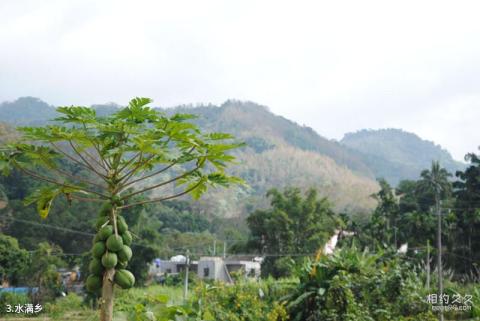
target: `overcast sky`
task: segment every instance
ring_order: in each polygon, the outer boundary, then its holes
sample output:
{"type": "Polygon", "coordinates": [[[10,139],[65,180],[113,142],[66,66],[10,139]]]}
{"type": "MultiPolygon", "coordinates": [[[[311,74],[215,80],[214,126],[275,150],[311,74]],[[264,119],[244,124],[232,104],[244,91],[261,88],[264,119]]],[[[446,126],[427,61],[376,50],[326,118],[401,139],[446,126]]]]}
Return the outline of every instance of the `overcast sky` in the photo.
{"type": "Polygon", "coordinates": [[[115,102],[123,105],[133,96],[153,97],[156,107],[188,103],[221,103],[230,98],[253,101],[267,106],[275,113],[314,128],[320,134],[329,138],[342,139],[344,133],[364,128],[401,128],[442,145],[457,159],[462,159],[465,153],[475,151],[480,143],[479,123],[480,117],[480,7],[479,1],[310,1],[208,1],[202,0],[138,1],[65,1],[44,1],[1,0],[0,5],[0,101],[13,100],[21,96],[36,96],[54,105],[115,102]]]}

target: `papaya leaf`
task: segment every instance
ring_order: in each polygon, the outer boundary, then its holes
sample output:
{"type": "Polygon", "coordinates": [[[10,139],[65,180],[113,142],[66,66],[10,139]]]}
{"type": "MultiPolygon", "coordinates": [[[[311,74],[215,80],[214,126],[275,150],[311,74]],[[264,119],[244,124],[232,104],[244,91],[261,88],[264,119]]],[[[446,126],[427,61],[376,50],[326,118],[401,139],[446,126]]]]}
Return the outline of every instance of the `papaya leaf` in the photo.
{"type": "Polygon", "coordinates": [[[85,193],[86,192],[73,188],[60,186],[45,186],[36,190],[30,195],[24,199],[24,204],[27,206],[36,203],[37,212],[39,213],[40,217],[44,219],[47,218],[54,200],[60,195],[63,194],[68,195],[72,193],[77,192],[85,193]]]}

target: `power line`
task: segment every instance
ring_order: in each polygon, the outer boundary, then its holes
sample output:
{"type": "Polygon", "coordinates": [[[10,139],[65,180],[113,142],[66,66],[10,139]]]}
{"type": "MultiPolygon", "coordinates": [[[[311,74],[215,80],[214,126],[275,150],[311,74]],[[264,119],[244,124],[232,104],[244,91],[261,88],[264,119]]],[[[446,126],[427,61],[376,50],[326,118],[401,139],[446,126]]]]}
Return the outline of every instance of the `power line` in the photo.
{"type": "MultiPolygon", "coordinates": [[[[7,220],[11,220],[20,222],[25,224],[29,224],[38,226],[60,230],[65,232],[78,234],[81,235],[94,237],[97,234],[93,233],[85,232],[68,228],[58,226],[49,224],[45,224],[16,218],[10,217],[6,217],[3,219],[7,220]]],[[[143,247],[147,248],[148,246],[141,244],[133,242],[132,245],[135,246],[143,247]]]]}
{"type": "Polygon", "coordinates": [[[9,220],[11,220],[16,221],[27,224],[38,226],[55,229],[67,232],[79,234],[87,236],[95,236],[95,234],[93,233],[86,232],[80,231],[54,225],[40,223],[21,219],[11,217],[7,217],[4,219],[9,220]]]}

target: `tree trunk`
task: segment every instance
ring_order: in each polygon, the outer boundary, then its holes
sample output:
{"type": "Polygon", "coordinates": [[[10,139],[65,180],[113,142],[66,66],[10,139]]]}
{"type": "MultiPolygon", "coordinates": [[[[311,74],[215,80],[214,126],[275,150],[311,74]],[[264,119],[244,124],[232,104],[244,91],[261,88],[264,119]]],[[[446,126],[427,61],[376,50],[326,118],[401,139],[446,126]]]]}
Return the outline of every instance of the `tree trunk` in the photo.
{"type": "Polygon", "coordinates": [[[441,307],[440,306],[439,319],[440,321],[444,321],[443,308],[443,283],[442,260],[442,223],[440,207],[440,197],[436,191],[436,196],[435,198],[436,202],[435,207],[436,205],[437,223],[437,242],[438,252],[437,256],[438,260],[438,282],[439,300],[441,307]]]}
{"type": "Polygon", "coordinates": [[[115,269],[110,269],[105,272],[103,281],[102,292],[102,296],[100,302],[100,321],[113,321],[113,312],[114,292],[114,288],[113,277],[115,273],[115,269]]]}
{"type": "MultiPolygon", "coordinates": [[[[103,279],[102,294],[100,310],[100,321],[112,321],[113,319],[114,290],[114,279],[115,269],[113,268],[105,271],[103,279]]],[[[114,234],[118,236],[117,222],[116,218],[116,214],[117,210],[115,205],[113,204],[110,216],[110,220],[113,222],[114,234]]]]}

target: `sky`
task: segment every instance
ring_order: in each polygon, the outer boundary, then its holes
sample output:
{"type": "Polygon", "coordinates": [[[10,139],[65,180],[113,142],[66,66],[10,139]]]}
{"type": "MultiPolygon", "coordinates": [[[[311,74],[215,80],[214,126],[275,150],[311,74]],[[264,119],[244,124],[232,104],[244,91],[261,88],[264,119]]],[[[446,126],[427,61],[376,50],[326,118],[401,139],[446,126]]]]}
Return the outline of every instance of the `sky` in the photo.
{"type": "Polygon", "coordinates": [[[478,126],[480,114],[480,3],[476,1],[314,1],[248,0],[237,1],[183,0],[168,1],[74,0],[49,1],[1,0],[0,5],[0,101],[13,100],[21,96],[34,96],[54,105],[86,105],[111,102],[125,104],[136,95],[154,99],[154,105],[165,107],[181,104],[209,103],[220,104],[228,99],[250,100],[269,107],[272,112],[313,128],[326,138],[341,139],[345,133],[367,128],[401,128],[435,142],[448,150],[460,161],[466,153],[477,151],[480,141],[478,126]]]}

